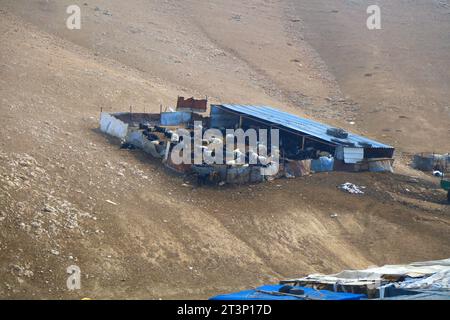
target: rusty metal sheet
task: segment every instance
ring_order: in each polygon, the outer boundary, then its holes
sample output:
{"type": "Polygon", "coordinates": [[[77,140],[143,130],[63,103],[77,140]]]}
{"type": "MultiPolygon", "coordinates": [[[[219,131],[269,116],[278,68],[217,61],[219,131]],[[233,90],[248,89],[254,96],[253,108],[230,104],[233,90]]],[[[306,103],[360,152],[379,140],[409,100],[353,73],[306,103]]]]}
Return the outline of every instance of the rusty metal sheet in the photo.
{"type": "Polygon", "coordinates": [[[206,99],[202,99],[198,100],[193,98],[193,97],[186,99],[183,98],[185,97],[178,97],[177,106],[177,111],[186,111],[201,112],[205,112],[207,109],[207,101],[206,99]]]}

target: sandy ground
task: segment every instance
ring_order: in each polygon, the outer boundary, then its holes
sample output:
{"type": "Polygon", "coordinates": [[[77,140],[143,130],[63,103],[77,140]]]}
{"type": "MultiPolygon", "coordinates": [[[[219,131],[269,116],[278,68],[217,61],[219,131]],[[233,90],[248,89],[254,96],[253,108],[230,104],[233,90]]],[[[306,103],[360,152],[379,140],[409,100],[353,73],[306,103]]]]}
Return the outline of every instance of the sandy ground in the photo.
{"type": "Polygon", "coordinates": [[[317,1],[291,1],[292,10],[300,21],[298,22],[300,35],[317,50],[337,80],[341,89],[347,97],[358,103],[358,113],[353,120],[357,126],[396,146],[405,152],[437,152],[446,153],[450,148],[450,2],[446,0],[418,1],[359,1],[319,0],[317,1]],[[366,26],[366,8],[375,3],[381,8],[381,30],[369,30],[366,26]]]}
{"type": "MultiPolygon", "coordinates": [[[[408,83],[396,78],[396,61],[379,57],[385,71],[371,77],[364,76],[368,69],[359,69],[360,60],[339,69],[339,58],[329,53],[334,44],[315,42],[312,31],[328,33],[329,29],[317,30],[307,16],[329,14],[321,2],[302,2],[305,7],[286,1],[132,1],[1,1],[0,14],[0,136],[0,296],[4,298],[200,298],[314,272],[336,272],[344,268],[362,268],[370,265],[447,258],[450,251],[448,206],[436,180],[407,167],[407,158],[399,154],[396,174],[322,174],[295,180],[282,180],[256,186],[207,188],[183,185],[183,179],[168,172],[156,161],[137,151],[120,150],[118,144],[98,132],[99,109],[114,110],[159,111],[159,105],[172,106],[177,95],[208,95],[210,101],[268,104],[299,114],[344,126],[390,143],[405,152],[415,148],[409,135],[397,134],[392,124],[400,124],[399,115],[407,114],[402,131],[435,120],[432,111],[416,116],[399,94],[408,83]],[[396,114],[384,109],[372,114],[352,81],[363,91],[365,81],[374,81],[389,105],[396,104],[396,114]],[[70,31],[65,28],[66,6],[75,2],[82,8],[82,30],[70,31]],[[74,263],[82,269],[82,290],[69,292],[66,287],[66,268],[74,263]],[[350,195],[338,189],[338,185],[348,181],[367,187],[365,195],[350,195]],[[389,85],[399,89],[396,94],[380,86],[384,83],[379,77],[389,78],[389,85]]],[[[448,119],[441,115],[433,125],[424,126],[424,132],[440,136],[424,141],[427,149],[440,150],[448,141],[448,119]]],[[[429,76],[438,111],[448,91],[442,82],[447,75],[442,66],[429,76]]],[[[416,73],[416,102],[419,95],[432,95],[430,90],[420,90],[421,73],[416,73]]],[[[433,63],[446,62],[445,53],[434,49],[433,63]]],[[[353,1],[332,14],[355,10],[353,1]]],[[[353,30],[354,42],[366,37],[353,30]]],[[[377,94],[366,99],[376,104],[377,94]]],[[[416,46],[412,37],[404,45],[416,46]]],[[[346,56],[341,42],[339,55],[346,56]]],[[[378,65],[378,59],[364,63],[378,65]]]]}

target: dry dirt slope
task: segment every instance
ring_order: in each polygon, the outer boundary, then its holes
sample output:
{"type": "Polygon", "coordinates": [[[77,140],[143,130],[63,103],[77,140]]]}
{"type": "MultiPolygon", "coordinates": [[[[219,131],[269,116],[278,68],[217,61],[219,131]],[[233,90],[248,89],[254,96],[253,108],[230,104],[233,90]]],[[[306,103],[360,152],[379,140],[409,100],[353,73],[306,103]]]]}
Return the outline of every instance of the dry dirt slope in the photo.
{"type": "Polygon", "coordinates": [[[182,186],[182,180],[163,171],[159,164],[136,152],[123,151],[96,130],[99,105],[119,111],[125,105],[158,106],[159,100],[168,101],[183,90],[177,86],[46,34],[9,13],[1,12],[0,29],[2,44],[0,48],[0,135],[0,293],[1,297],[50,298],[78,298],[86,296],[97,298],[204,298],[215,293],[242,288],[314,271],[332,272],[345,267],[364,267],[370,264],[441,258],[450,251],[448,208],[439,200],[444,197],[433,185],[401,176],[353,175],[333,174],[243,188],[207,189],[182,186]],[[82,273],[82,290],[74,293],[67,292],[65,268],[73,263],[81,267],[82,273]],[[341,193],[335,186],[348,180],[369,186],[367,195],[357,197],[341,193]],[[335,220],[329,216],[333,213],[339,214],[335,220]]]}
{"type": "Polygon", "coordinates": [[[403,151],[414,152],[429,152],[446,153],[450,148],[450,34],[450,2],[446,0],[412,1],[406,0],[380,0],[375,3],[380,6],[382,25],[381,30],[367,30],[366,25],[366,9],[375,2],[371,0],[350,1],[334,0],[300,1],[287,0],[291,5],[291,12],[297,16],[298,20],[296,31],[318,51],[330,70],[335,76],[343,93],[358,102],[359,109],[354,120],[357,126],[382,139],[395,145],[403,151]]]}
{"type": "Polygon", "coordinates": [[[194,0],[178,2],[156,0],[148,1],[141,0],[129,2],[103,0],[81,1],[62,0],[52,1],[3,0],[6,9],[37,26],[42,30],[68,40],[101,56],[109,57],[142,72],[143,76],[156,75],[191,92],[209,96],[215,101],[274,105],[301,113],[307,113],[333,121],[346,118],[346,107],[331,103],[324,98],[339,99],[339,91],[331,76],[327,74],[313,50],[304,42],[285,33],[285,12],[278,1],[208,1],[194,0]],[[78,31],[69,31],[62,22],[68,16],[65,12],[66,6],[77,3],[82,9],[82,29],[78,31]]]}

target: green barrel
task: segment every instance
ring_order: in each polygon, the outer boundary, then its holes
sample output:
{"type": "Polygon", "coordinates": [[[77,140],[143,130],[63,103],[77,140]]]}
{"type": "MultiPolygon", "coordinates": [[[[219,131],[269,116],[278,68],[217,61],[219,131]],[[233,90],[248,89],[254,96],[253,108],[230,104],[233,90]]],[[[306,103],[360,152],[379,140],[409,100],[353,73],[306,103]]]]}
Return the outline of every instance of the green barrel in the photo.
{"type": "Polygon", "coordinates": [[[441,187],[445,190],[450,191],[450,180],[443,180],[445,179],[441,180],[441,187]]]}

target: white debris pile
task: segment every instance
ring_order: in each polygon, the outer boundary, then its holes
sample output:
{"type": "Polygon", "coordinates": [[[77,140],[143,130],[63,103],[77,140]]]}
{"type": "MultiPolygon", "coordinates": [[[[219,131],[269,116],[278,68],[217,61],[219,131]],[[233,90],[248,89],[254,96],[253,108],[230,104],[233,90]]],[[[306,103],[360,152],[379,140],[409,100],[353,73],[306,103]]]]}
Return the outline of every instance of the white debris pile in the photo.
{"type": "Polygon", "coordinates": [[[361,190],[367,188],[364,186],[358,186],[349,182],[347,182],[339,186],[340,189],[352,194],[364,194],[364,191],[361,190]]]}
{"type": "Polygon", "coordinates": [[[415,279],[413,278],[397,284],[396,287],[404,289],[423,290],[443,290],[450,291],[450,269],[442,270],[431,275],[431,276],[415,279]]]}

